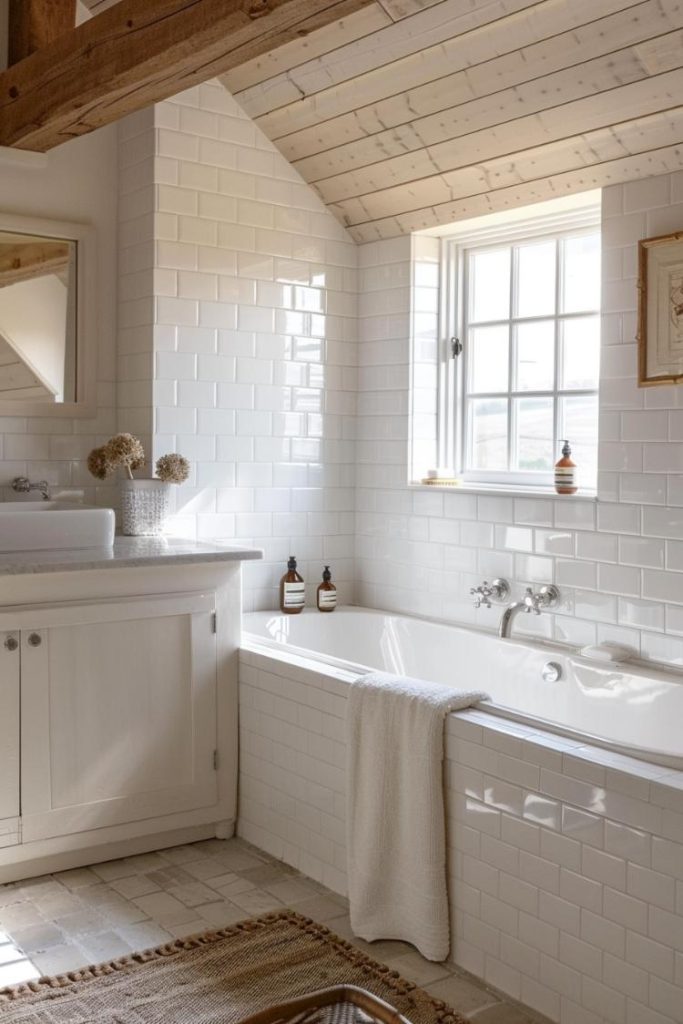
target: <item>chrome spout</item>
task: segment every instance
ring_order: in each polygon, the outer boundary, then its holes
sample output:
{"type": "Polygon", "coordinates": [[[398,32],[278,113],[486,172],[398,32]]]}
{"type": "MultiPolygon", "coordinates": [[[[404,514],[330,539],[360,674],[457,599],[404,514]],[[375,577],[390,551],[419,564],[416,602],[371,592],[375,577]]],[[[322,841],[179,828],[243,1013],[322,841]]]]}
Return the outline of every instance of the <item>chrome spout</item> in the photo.
{"type": "Polygon", "coordinates": [[[553,584],[542,586],[538,592],[534,592],[531,587],[527,587],[524,598],[520,601],[512,602],[504,611],[501,617],[498,633],[500,638],[510,638],[513,624],[516,616],[520,613],[540,615],[542,611],[555,608],[559,603],[560,598],[559,591],[553,584]]]}
{"type": "Polygon", "coordinates": [[[524,600],[512,602],[503,612],[500,621],[498,633],[500,638],[509,638],[511,634],[512,625],[515,618],[521,611],[527,614],[532,610],[527,605],[524,600]]]}

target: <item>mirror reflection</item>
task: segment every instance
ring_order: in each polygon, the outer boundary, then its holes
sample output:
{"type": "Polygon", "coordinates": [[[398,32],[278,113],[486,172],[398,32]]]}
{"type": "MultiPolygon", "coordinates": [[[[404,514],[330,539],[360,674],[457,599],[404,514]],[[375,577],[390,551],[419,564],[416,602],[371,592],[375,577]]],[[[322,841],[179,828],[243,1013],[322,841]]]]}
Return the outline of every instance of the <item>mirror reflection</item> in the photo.
{"type": "Polygon", "coordinates": [[[0,230],[0,401],[17,400],[51,403],[73,402],[76,398],[77,242],[70,240],[0,230]]]}

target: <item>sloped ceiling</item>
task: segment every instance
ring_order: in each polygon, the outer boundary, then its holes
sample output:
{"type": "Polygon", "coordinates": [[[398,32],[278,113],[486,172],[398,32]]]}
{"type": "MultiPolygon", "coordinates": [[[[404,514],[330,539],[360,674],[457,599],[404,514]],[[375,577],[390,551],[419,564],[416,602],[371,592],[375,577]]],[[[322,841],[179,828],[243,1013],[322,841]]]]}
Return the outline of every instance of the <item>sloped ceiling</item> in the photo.
{"type": "MultiPolygon", "coordinates": [[[[683,0],[378,0],[354,15],[235,69],[223,78],[229,91],[360,242],[388,237],[542,199],[683,168],[683,0]]],[[[113,0],[88,0],[93,12],[110,5],[113,0]]]]}

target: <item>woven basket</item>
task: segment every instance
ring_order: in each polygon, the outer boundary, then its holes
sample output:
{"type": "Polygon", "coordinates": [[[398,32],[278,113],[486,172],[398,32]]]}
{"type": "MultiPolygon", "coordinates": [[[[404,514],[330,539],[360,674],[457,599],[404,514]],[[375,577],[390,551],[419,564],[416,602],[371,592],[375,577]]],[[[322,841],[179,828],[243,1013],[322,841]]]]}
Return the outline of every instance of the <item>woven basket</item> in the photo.
{"type": "Polygon", "coordinates": [[[127,536],[157,536],[162,534],[165,522],[170,510],[170,484],[154,479],[121,481],[121,507],[122,533],[127,536]]]}

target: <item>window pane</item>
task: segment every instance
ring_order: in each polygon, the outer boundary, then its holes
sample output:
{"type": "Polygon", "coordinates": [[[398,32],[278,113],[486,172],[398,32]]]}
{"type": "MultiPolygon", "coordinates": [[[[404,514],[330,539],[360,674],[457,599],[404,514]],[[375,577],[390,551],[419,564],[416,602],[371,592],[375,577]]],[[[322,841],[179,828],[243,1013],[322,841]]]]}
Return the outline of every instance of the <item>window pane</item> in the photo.
{"type": "Polygon", "coordinates": [[[563,243],[562,300],[561,304],[562,312],[566,313],[598,310],[600,306],[600,280],[601,276],[600,257],[600,240],[598,231],[565,239],[563,243]]]}
{"type": "Polygon", "coordinates": [[[510,311],[510,264],[511,252],[509,248],[483,252],[472,252],[469,257],[469,275],[470,285],[469,308],[469,318],[471,322],[493,321],[507,319],[510,311]]]}
{"type": "Polygon", "coordinates": [[[599,317],[585,317],[562,322],[561,329],[562,372],[560,386],[564,389],[598,389],[600,353],[600,324],[599,317]]]}
{"type": "Polygon", "coordinates": [[[518,325],[516,329],[516,390],[529,391],[553,391],[554,384],[555,321],[541,321],[518,325]]]}
{"type": "Polygon", "coordinates": [[[553,398],[525,398],[516,400],[514,404],[515,456],[515,469],[526,472],[549,472],[553,465],[553,398]]]}
{"type": "Polygon", "coordinates": [[[475,399],[469,403],[469,431],[470,443],[469,468],[476,470],[498,471],[507,469],[507,399],[475,399]]]}
{"type": "Polygon", "coordinates": [[[583,396],[568,396],[560,400],[560,437],[568,439],[572,449],[572,457],[577,466],[578,486],[594,488],[597,480],[598,397],[593,394],[583,396]]]}
{"type": "Polygon", "coordinates": [[[548,315],[555,312],[556,297],[555,293],[556,283],[555,273],[556,245],[555,240],[518,246],[517,252],[517,279],[516,316],[525,317],[548,315]]]}
{"type": "Polygon", "coordinates": [[[472,328],[469,334],[468,364],[469,368],[469,391],[477,393],[507,391],[509,372],[508,345],[509,332],[507,326],[472,328]]]}

